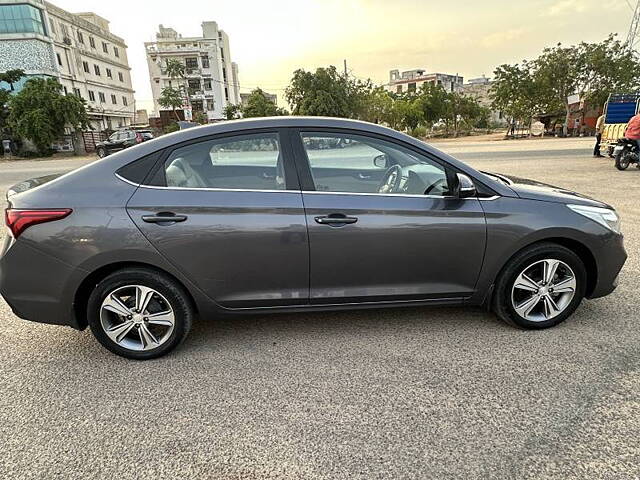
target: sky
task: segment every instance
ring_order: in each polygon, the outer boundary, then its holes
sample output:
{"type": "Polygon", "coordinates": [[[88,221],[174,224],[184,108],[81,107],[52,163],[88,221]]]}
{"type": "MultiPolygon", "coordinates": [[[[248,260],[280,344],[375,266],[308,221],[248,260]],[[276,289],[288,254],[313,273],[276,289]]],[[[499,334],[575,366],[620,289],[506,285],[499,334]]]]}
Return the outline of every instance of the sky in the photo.
{"type": "Polygon", "coordinates": [[[460,74],[467,79],[485,75],[489,78],[497,65],[534,58],[547,46],[602,40],[610,33],[616,33],[624,41],[632,15],[631,4],[637,0],[510,0],[455,1],[439,0],[205,0],[158,1],[139,0],[48,0],[71,12],[92,11],[109,20],[111,32],[125,39],[138,108],[152,109],[151,91],[143,42],[154,40],[159,23],[175,29],[185,37],[201,35],[201,21],[214,20],[230,37],[231,59],[238,64],[241,92],[247,92],[258,86],[278,96],[278,105],[285,105],[284,90],[296,68],[309,70],[330,65],[342,68],[344,58],[351,75],[380,84],[388,81],[389,70],[422,68],[429,72],[460,74]]]}

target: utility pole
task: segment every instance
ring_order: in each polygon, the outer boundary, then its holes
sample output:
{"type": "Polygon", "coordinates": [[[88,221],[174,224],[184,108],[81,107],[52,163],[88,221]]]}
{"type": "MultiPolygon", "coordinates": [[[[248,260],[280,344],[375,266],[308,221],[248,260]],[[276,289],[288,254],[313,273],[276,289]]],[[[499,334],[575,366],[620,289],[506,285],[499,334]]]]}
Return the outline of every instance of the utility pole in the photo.
{"type": "Polygon", "coordinates": [[[640,0],[638,1],[634,10],[626,41],[626,45],[630,52],[634,52],[637,46],[640,41],[640,0]]]}
{"type": "MultiPolygon", "coordinates": [[[[344,75],[346,78],[348,74],[347,69],[347,61],[348,60],[344,59],[344,75]]],[[[639,0],[639,4],[640,4],[640,0],[639,0]]]]}

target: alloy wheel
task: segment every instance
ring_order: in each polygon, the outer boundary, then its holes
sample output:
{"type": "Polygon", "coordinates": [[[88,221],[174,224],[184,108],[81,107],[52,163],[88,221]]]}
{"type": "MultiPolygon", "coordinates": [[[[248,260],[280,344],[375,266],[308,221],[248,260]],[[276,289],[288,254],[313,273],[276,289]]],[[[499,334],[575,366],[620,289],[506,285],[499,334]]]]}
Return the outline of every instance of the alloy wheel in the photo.
{"type": "Polygon", "coordinates": [[[100,323],[105,333],[114,343],[129,350],[140,351],[152,350],[164,344],[170,337],[175,325],[175,315],[173,309],[165,297],[154,289],[140,285],[127,285],[112,291],[104,298],[100,310],[100,323]]]}
{"type": "Polygon", "coordinates": [[[543,259],[528,266],[517,276],[512,288],[511,299],[514,310],[524,319],[534,322],[543,322],[556,317],[566,310],[575,295],[577,286],[576,277],[572,269],[565,263],[556,259],[543,259]]]}

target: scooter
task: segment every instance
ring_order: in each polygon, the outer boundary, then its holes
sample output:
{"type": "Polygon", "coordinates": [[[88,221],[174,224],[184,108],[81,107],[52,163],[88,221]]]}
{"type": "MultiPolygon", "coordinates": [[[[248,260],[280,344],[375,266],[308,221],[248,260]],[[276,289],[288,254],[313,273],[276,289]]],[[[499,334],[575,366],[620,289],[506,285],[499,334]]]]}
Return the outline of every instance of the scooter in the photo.
{"type": "Polygon", "coordinates": [[[637,141],[625,138],[623,138],[618,140],[617,144],[614,148],[613,153],[615,160],[615,165],[618,170],[624,170],[628,168],[630,164],[635,163],[637,168],[640,168],[640,153],[638,149],[637,141]]]}

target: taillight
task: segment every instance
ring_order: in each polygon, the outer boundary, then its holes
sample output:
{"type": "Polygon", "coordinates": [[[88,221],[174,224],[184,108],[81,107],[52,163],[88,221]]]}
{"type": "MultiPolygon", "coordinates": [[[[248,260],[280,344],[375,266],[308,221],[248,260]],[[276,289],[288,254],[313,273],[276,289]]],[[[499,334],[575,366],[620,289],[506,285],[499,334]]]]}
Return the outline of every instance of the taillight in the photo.
{"type": "Polygon", "coordinates": [[[72,209],[58,209],[36,210],[31,210],[13,209],[9,208],[5,210],[5,219],[7,227],[9,228],[14,238],[17,238],[24,230],[33,225],[54,221],[67,217],[72,211],[72,209]]]}

